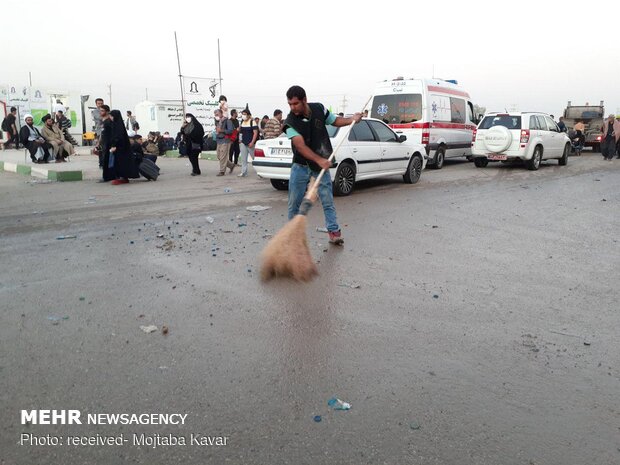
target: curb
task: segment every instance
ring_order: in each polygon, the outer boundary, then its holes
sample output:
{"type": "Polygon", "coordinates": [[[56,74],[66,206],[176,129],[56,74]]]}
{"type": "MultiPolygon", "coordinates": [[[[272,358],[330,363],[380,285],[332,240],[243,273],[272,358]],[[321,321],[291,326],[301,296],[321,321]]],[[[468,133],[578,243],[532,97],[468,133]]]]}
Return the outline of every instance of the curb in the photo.
{"type": "Polygon", "coordinates": [[[16,173],[16,174],[29,175],[49,180],[62,182],[79,181],[83,180],[83,171],[57,171],[37,166],[33,166],[9,162],[0,161],[0,172],[4,171],[16,173]]]}

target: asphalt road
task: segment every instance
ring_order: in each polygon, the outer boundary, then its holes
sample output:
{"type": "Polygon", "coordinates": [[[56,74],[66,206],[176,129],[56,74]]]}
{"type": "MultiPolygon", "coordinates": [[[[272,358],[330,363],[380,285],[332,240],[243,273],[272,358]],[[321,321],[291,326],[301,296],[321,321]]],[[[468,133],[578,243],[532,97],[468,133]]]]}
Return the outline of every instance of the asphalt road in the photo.
{"type": "Polygon", "coordinates": [[[519,166],[497,165],[481,170],[466,162],[449,163],[440,171],[425,170],[419,183],[410,187],[397,177],[362,183],[352,196],[335,200],[346,243],[343,249],[328,247],[319,207],[310,213],[308,235],[312,254],[319,263],[320,276],[309,285],[284,281],[262,284],[258,278],[258,256],[270,236],[286,221],[286,195],[260,179],[215,178],[215,164],[205,163],[207,176],[189,178],[185,160],[163,160],[161,180],[114,187],[93,182],[43,183],[3,172],[0,179],[0,464],[378,464],[620,464],[620,340],[618,336],[620,252],[620,161],[605,162],[595,155],[585,155],[562,167],[551,161],[533,173],[519,166]],[[187,413],[185,425],[21,425],[21,409],[79,409],[84,417],[90,413],[187,413]],[[120,446],[20,445],[22,434],[61,436],[125,435],[130,443],[120,446]],[[227,446],[133,446],[133,434],[226,436],[227,446]],[[332,411],[326,403],[333,395],[353,405],[350,411],[332,411]],[[258,204],[272,207],[257,214],[245,207],[258,204]],[[147,335],[139,327],[156,324],[158,331],[147,335]]]}

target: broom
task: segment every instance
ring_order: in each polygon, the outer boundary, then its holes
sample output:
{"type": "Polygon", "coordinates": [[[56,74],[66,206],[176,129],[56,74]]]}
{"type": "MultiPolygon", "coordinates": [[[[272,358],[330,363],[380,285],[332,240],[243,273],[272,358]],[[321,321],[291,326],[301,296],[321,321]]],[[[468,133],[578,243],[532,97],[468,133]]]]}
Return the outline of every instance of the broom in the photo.
{"type": "MultiPolygon", "coordinates": [[[[275,277],[290,277],[297,281],[308,281],[318,274],[318,270],[309,250],[306,234],[307,221],[306,216],[317,197],[318,186],[326,170],[322,169],[307,192],[300,206],[298,214],[292,219],[269,241],[262,254],[261,275],[264,282],[275,277]]],[[[332,161],[345,139],[346,141],[354,123],[346,127],[345,133],[327,161],[332,161]]],[[[370,101],[370,98],[364,106],[364,110],[370,101]]]]}

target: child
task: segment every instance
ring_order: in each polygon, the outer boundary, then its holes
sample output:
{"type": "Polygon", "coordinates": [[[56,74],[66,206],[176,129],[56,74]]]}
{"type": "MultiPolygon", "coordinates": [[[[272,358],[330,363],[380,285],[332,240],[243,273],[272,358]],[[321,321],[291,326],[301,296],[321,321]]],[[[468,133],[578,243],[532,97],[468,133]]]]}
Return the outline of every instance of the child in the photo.
{"type": "Polygon", "coordinates": [[[222,95],[219,99],[219,108],[222,112],[224,118],[229,118],[228,108],[227,99],[226,97],[222,95]]]}

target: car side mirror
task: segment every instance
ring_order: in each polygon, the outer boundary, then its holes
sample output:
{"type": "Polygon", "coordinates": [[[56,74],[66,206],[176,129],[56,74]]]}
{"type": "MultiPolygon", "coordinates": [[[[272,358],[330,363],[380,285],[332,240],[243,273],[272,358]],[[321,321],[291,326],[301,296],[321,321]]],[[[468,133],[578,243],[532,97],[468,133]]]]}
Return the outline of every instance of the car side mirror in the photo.
{"type": "Polygon", "coordinates": [[[399,143],[405,142],[407,140],[407,136],[405,135],[399,135],[398,140],[399,143]]]}

